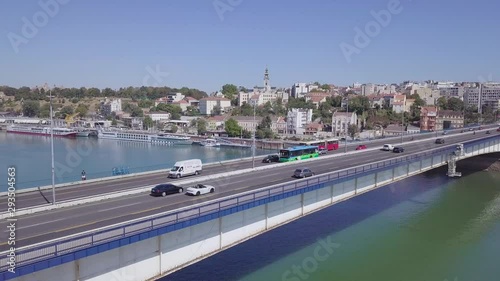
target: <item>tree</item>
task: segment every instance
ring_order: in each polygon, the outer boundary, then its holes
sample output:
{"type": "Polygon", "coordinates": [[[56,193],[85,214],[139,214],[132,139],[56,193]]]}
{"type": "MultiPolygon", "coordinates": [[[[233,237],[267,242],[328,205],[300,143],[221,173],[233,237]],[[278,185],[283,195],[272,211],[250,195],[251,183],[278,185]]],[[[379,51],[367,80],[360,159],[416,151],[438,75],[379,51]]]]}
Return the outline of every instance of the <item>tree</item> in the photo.
{"type": "Polygon", "coordinates": [[[217,105],[213,107],[211,114],[212,116],[221,115],[222,111],[222,108],[218,105],[217,105]]]}
{"type": "Polygon", "coordinates": [[[233,137],[240,136],[242,133],[242,129],[238,124],[238,123],[235,119],[231,118],[225,122],[225,130],[229,137],[233,137]]]}
{"type": "Polygon", "coordinates": [[[222,91],[221,91],[225,98],[226,98],[232,101],[236,99],[238,96],[238,87],[233,84],[226,84],[222,87],[222,91]]]}
{"type": "Polygon", "coordinates": [[[151,117],[149,115],[145,117],[143,121],[143,127],[144,129],[148,129],[153,127],[154,123],[151,117]]]}
{"type": "Polygon", "coordinates": [[[154,103],[150,100],[142,100],[138,102],[138,106],[142,108],[147,108],[151,107],[154,103]]]}
{"type": "Polygon", "coordinates": [[[176,133],[178,131],[178,127],[175,125],[171,125],[170,131],[173,133],[176,133]]]}
{"type": "Polygon", "coordinates": [[[79,116],[84,117],[87,115],[88,111],[88,106],[83,104],[79,104],[75,110],[75,113],[79,113],[79,116]]]}
{"type": "Polygon", "coordinates": [[[359,130],[358,129],[357,125],[353,124],[350,124],[348,127],[348,133],[351,138],[354,139],[359,130]]]}
{"type": "Polygon", "coordinates": [[[439,109],[446,110],[447,108],[448,103],[446,97],[439,97],[436,101],[436,105],[439,109]]]}
{"type": "Polygon", "coordinates": [[[450,110],[456,111],[460,111],[460,112],[464,110],[464,103],[461,99],[454,97],[450,98],[449,98],[447,102],[447,109],[450,110]]]}
{"type": "Polygon", "coordinates": [[[326,84],[324,84],[320,86],[320,88],[326,91],[329,91],[330,89],[330,85],[326,84]]]}
{"type": "Polygon", "coordinates": [[[72,106],[64,106],[59,112],[58,114],[60,118],[65,118],[69,115],[71,115],[75,112],[74,111],[72,106]]]}
{"type": "Polygon", "coordinates": [[[117,124],[117,120],[114,118],[112,118],[111,122],[112,120],[111,124],[112,126],[116,126],[117,124]]]}
{"type": "Polygon", "coordinates": [[[143,110],[137,106],[135,106],[132,108],[131,117],[143,117],[144,115],[143,110]]]}
{"type": "Polygon", "coordinates": [[[262,129],[260,130],[266,129],[270,129],[272,124],[272,121],[270,117],[269,116],[265,116],[262,120],[260,124],[258,125],[258,129],[262,129]]]}
{"type": "Polygon", "coordinates": [[[199,119],[197,122],[197,129],[198,135],[205,135],[205,134],[207,131],[207,123],[205,119],[199,119]]]}
{"type": "Polygon", "coordinates": [[[29,117],[33,117],[38,115],[40,111],[40,105],[38,101],[33,101],[29,100],[31,101],[25,101],[22,106],[22,111],[24,116],[29,117]]]}

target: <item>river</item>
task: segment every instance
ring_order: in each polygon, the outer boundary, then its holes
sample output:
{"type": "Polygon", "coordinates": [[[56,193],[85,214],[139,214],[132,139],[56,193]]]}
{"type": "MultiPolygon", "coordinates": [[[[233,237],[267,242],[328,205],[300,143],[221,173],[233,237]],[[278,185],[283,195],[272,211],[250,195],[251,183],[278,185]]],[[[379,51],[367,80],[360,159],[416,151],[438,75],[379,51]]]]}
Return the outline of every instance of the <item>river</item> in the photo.
{"type": "Polygon", "coordinates": [[[252,281],[272,280],[293,281],[307,280],[328,281],[336,280],[347,281],[373,280],[380,281],[490,281],[499,280],[500,270],[498,263],[500,259],[500,174],[484,172],[464,172],[462,178],[449,179],[445,176],[446,168],[440,168],[384,187],[322,210],[266,233],[165,277],[160,280],[190,281],[195,280],[214,281],[229,280],[252,281]]]}
{"type": "MultiPolygon", "coordinates": [[[[88,179],[112,176],[113,167],[128,167],[130,172],[140,172],[171,168],[176,161],[195,158],[200,159],[204,163],[243,158],[252,156],[252,148],[203,147],[198,145],[166,145],[92,138],[79,138],[75,139],[59,138],[54,138],[55,184],[80,180],[81,171],[85,169],[88,179]]],[[[12,165],[16,166],[16,188],[19,189],[47,185],[51,185],[51,154],[50,137],[14,134],[5,133],[0,131],[0,165],[4,170],[5,176],[0,178],[6,178],[7,168],[12,165]]],[[[267,154],[275,151],[256,149],[256,156],[267,154]]],[[[7,180],[0,182],[0,192],[7,190],[7,180]]],[[[260,157],[255,161],[261,161],[260,157]]]]}

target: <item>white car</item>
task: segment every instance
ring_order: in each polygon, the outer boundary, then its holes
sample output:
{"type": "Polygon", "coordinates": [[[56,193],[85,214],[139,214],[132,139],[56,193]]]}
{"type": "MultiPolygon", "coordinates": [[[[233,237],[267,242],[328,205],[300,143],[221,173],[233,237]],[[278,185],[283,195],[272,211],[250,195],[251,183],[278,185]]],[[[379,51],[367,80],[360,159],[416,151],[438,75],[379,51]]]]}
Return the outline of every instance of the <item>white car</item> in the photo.
{"type": "Polygon", "coordinates": [[[390,144],[384,144],[382,150],[387,151],[392,151],[394,148],[394,146],[390,144]]]}
{"type": "Polygon", "coordinates": [[[198,184],[194,186],[187,188],[186,194],[192,195],[196,196],[209,193],[213,193],[215,191],[215,187],[210,185],[206,185],[198,184]]]}

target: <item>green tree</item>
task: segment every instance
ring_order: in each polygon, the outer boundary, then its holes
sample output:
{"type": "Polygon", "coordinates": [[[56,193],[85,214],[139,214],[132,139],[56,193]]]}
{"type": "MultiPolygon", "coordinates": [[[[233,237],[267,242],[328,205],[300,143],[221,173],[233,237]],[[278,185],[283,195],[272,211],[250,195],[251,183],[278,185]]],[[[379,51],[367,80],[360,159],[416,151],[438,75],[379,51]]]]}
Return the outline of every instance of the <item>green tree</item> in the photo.
{"type": "Polygon", "coordinates": [[[143,117],[144,115],[143,111],[140,107],[136,106],[133,106],[132,108],[131,117],[143,117]]]}
{"type": "Polygon", "coordinates": [[[112,118],[111,122],[112,120],[111,124],[112,126],[116,126],[117,124],[117,120],[114,118],[112,118]]]}
{"type": "Polygon", "coordinates": [[[440,97],[436,100],[436,104],[438,108],[444,110],[448,109],[448,103],[446,97],[440,97]]]}
{"type": "Polygon", "coordinates": [[[175,125],[171,125],[170,131],[173,133],[176,133],[178,131],[178,127],[175,125]]]}
{"type": "Polygon", "coordinates": [[[240,136],[242,133],[242,129],[238,124],[238,123],[235,119],[231,118],[225,122],[225,130],[229,137],[233,137],[240,136]]]}
{"type": "Polygon", "coordinates": [[[205,135],[207,131],[207,123],[205,119],[198,119],[197,124],[197,129],[198,135],[205,135]]]}
{"type": "Polygon", "coordinates": [[[148,129],[153,127],[154,123],[152,119],[148,114],[144,119],[143,122],[143,127],[144,129],[148,129]]]}
{"type": "Polygon", "coordinates": [[[216,105],[212,110],[211,115],[214,116],[221,115],[222,111],[222,108],[218,105],[216,105]]]}
{"type": "Polygon", "coordinates": [[[24,102],[23,103],[22,108],[23,116],[30,117],[38,116],[38,115],[40,111],[40,105],[38,101],[33,101],[29,100],[24,102]]]}
{"type": "Polygon", "coordinates": [[[141,108],[149,108],[154,105],[153,101],[149,100],[142,100],[138,102],[138,106],[141,108]]]}
{"type": "Polygon", "coordinates": [[[232,101],[236,99],[238,96],[238,87],[233,84],[226,84],[222,87],[222,91],[221,91],[225,98],[226,98],[232,101]]]}
{"type": "Polygon", "coordinates": [[[73,114],[74,112],[73,107],[71,106],[64,106],[58,113],[59,117],[61,118],[65,118],[69,115],[73,114]]]}
{"type": "Polygon", "coordinates": [[[41,106],[40,113],[37,115],[41,118],[49,118],[50,116],[50,104],[48,103],[46,103],[41,106]]]}
{"type": "Polygon", "coordinates": [[[89,109],[87,105],[83,104],[79,104],[75,110],[75,113],[79,113],[79,116],[84,117],[87,115],[89,109]]]}
{"type": "Polygon", "coordinates": [[[447,102],[447,109],[455,111],[460,111],[460,112],[464,110],[464,103],[461,99],[454,97],[450,98],[449,98],[447,102]]]}
{"type": "Polygon", "coordinates": [[[354,139],[358,132],[359,132],[358,127],[354,124],[350,124],[348,127],[348,133],[351,138],[354,139]]]}
{"type": "Polygon", "coordinates": [[[329,91],[330,89],[330,85],[326,84],[324,84],[320,86],[320,88],[326,91],[329,91]]]}

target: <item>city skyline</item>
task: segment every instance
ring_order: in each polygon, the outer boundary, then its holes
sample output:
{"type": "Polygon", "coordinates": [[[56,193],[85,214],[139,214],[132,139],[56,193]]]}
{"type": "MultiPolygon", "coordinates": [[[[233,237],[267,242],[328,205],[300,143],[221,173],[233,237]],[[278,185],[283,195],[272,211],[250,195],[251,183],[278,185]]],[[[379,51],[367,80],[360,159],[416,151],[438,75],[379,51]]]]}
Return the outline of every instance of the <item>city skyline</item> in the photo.
{"type": "Polygon", "coordinates": [[[468,6],[461,7],[454,2],[425,3],[416,1],[379,0],[361,4],[341,1],[324,2],[320,1],[288,1],[286,6],[262,1],[234,1],[220,0],[197,3],[193,1],[181,1],[166,3],[152,0],[148,5],[132,2],[109,1],[102,3],[96,1],[44,0],[6,3],[0,18],[4,40],[0,41],[0,51],[4,67],[0,71],[0,84],[16,87],[42,85],[46,82],[67,87],[118,88],[132,86],[165,86],[173,88],[189,87],[212,93],[229,83],[246,87],[261,86],[265,67],[269,67],[271,87],[288,87],[297,82],[315,82],[346,86],[356,83],[392,84],[398,81],[423,81],[427,80],[484,82],[498,79],[496,63],[500,57],[494,50],[500,40],[492,35],[500,22],[494,15],[500,4],[479,0],[468,6]],[[30,23],[34,29],[27,33],[30,23]],[[454,16],[444,18],[447,13],[454,16]]]}

